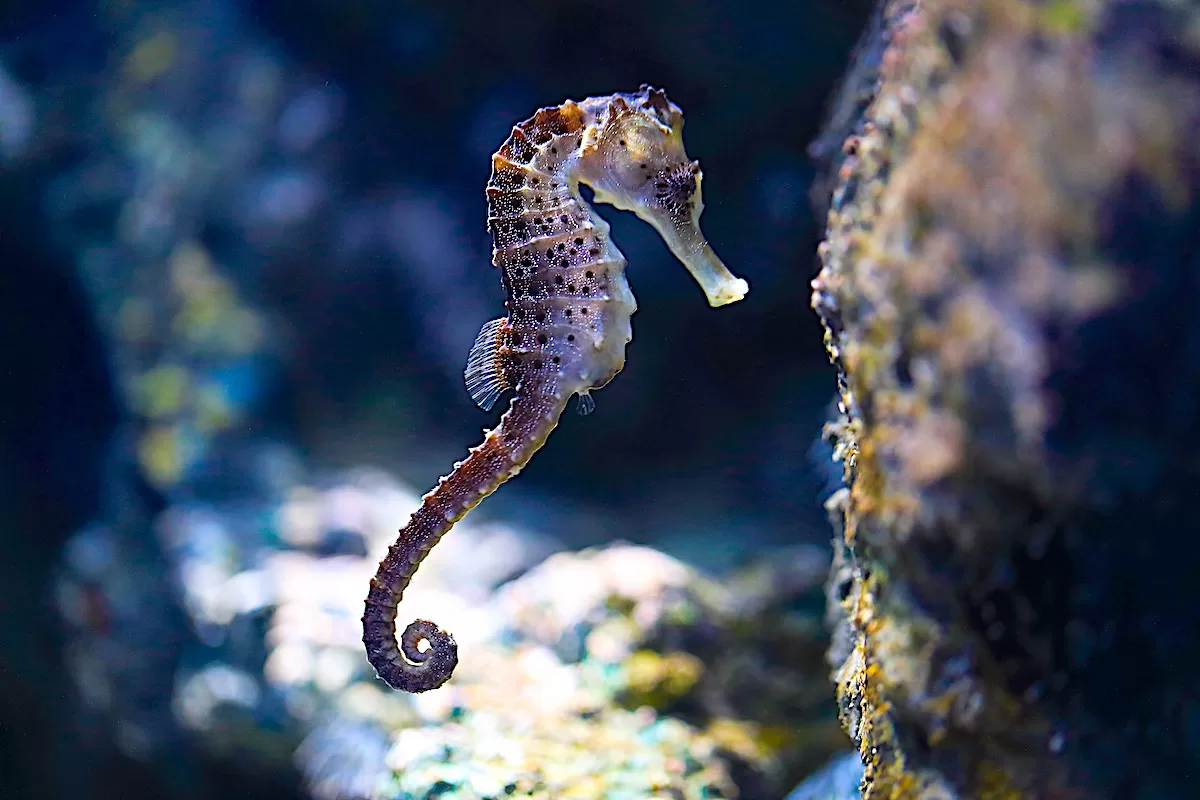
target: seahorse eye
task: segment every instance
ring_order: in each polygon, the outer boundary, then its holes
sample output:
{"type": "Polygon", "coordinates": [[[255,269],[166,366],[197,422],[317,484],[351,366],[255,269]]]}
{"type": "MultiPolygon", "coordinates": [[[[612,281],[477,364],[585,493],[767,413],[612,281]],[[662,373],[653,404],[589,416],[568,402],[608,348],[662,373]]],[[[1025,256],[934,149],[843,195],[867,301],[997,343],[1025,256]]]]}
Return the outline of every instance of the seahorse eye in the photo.
{"type": "Polygon", "coordinates": [[[654,199],[665,210],[678,214],[690,211],[692,200],[697,191],[700,171],[698,162],[693,161],[664,169],[654,179],[654,199]]]}

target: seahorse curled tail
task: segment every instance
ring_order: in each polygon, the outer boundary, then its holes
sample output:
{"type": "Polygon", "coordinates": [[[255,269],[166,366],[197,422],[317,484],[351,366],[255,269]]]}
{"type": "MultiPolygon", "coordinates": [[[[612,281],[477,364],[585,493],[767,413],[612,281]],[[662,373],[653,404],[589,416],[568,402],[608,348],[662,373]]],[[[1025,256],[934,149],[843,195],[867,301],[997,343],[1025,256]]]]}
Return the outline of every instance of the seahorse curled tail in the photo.
{"type": "Polygon", "coordinates": [[[458,648],[453,636],[429,620],[416,620],[407,626],[397,642],[396,633],[397,606],[422,560],[459,519],[524,467],[549,436],[565,408],[567,398],[551,384],[518,386],[510,406],[498,425],[425,497],[381,562],[368,590],[363,618],[363,639],[368,659],[379,677],[393,688],[413,693],[437,689],[449,679],[458,662],[458,648]],[[419,648],[422,641],[429,642],[428,650],[419,648]]]}

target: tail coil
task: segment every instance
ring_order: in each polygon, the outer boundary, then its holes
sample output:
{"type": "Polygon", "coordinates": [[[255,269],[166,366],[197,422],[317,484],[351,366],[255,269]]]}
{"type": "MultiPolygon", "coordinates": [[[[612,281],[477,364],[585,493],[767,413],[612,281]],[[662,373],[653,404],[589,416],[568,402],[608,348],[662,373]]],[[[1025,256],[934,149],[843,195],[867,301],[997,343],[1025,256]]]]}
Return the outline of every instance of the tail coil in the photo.
{"type": "Polygon", "coordinates": [[[382,561],[371,583],[362,620],[364,628],[363,639],[369,661],[380,678],[394,689],[415,693],[436,689],[448,681],[458,662],[458,649],[454,637],[429,620],[416,620],[407,626],[397,642],[396,633],[397,606],[417,566],[428,550],[418,551],[414,560],[404,534],[412,525],[412,521],[382,561]],[[419,648],[422,641],[428,642],[428,649],[419,648]]]}
{"type": "Polygon", "coordinates": [[[531,383],[523,395],[520,390],[497,427],[426,496],[382,561],[370,585],[363,617],[363,639],[368,659],[380,678],[394,689],[415,693],[439,688],[449,679],[458,663],[458,647],[453,637],[429,620],[416,620],[407,626],[397,641],[396,632],[397,607],[419,564],[448,530],[471,509],[522,468],[546,440],[566,405],[556,386],[531,383]]]}

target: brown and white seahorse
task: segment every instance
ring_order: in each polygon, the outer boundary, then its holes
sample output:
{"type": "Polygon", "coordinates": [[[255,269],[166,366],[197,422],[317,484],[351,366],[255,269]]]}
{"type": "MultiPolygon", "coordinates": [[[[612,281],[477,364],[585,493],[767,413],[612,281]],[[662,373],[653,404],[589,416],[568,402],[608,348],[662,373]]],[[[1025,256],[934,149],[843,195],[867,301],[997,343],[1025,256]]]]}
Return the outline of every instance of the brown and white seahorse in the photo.
{"type": "Polygon", "coordinates": [[[595,201],[632,211],[655,228],[702,288],[712,307],[739,301],[748,291],[747,283],[731,274],[702,235],[698,222],[702,211],[700,164],[687,158],[682,141],[683,112],[659,90],[643,85],[637,93],[620,93],[542,109],[515,128],[492,159],[493,171],[486,189],[494,257],[506,294],[507,315],[484,324],[468,358],[465,377],[470,396],[487,411],[506,390],[514,391],[510,406],[495,428],[427,494],[380,564],[365,603],[363,638],[369,662],[391,687],[415,693],[435,689],[447,681],[459,661],[454,638],[430,621],[416,620],[396,639],[397,606],[418,565],[440,538],[474,506],[521,470],[549,436],[572,395],[578,395],[581,414],[593,410],[590,392],[607,384],[623,367],[636,303],[625,277],[626,259],[609,238],[609,226],[580,195],[580,183],[592,187],[595,201]]]}

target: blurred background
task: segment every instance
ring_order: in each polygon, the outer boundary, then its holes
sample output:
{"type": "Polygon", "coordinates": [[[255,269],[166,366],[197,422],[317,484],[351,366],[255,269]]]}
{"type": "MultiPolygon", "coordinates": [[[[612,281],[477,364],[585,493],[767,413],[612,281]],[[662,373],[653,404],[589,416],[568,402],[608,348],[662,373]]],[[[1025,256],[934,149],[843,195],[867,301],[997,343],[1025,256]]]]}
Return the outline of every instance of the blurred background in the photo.
{"type": "MultiPolygon", "coordinates": [[[[746,301],[715,311],[648,225],[604,206],[639,302],[626,370],[600,393],[592,417],[567,416],[529,468],[472,514],[569,549],[622,539],[649,545],[716,574],[774,547],[798,543],[826,546],[831,534],[821,505],[841,475],[820,438],[835,386],[808,297],[820,224],[809,198],[816,171],[807,154],[870,10],[869,0],[750,3],[734,0],[485,3],[310,0],[84,1],[4,0],[0,19],[0,497],[0,798],[304,797],[299,778],[198,747],[179,724],[179,671],[254,651],[262,633],[207,630],[201,587],[212,570],[244,570],[264,549],[293,547],[320,554],[363,551],[350,525],[331,525],[307,539],[287,526],[300,486],[337,486],[347,472],[369,468],[419,496],[499,417],[476,409],[463,389],[462,368],[478,327],[502,311],[503,294],[490,258],[484,191],[492,154],[515,123],[565,99],[661,85],[685,111],[687,149],[705,167],[705,233],[731,269],[752,285],[746,301]]],[[[285,726],[293,711],[255,708],[256,731],[285,726]]]]}

